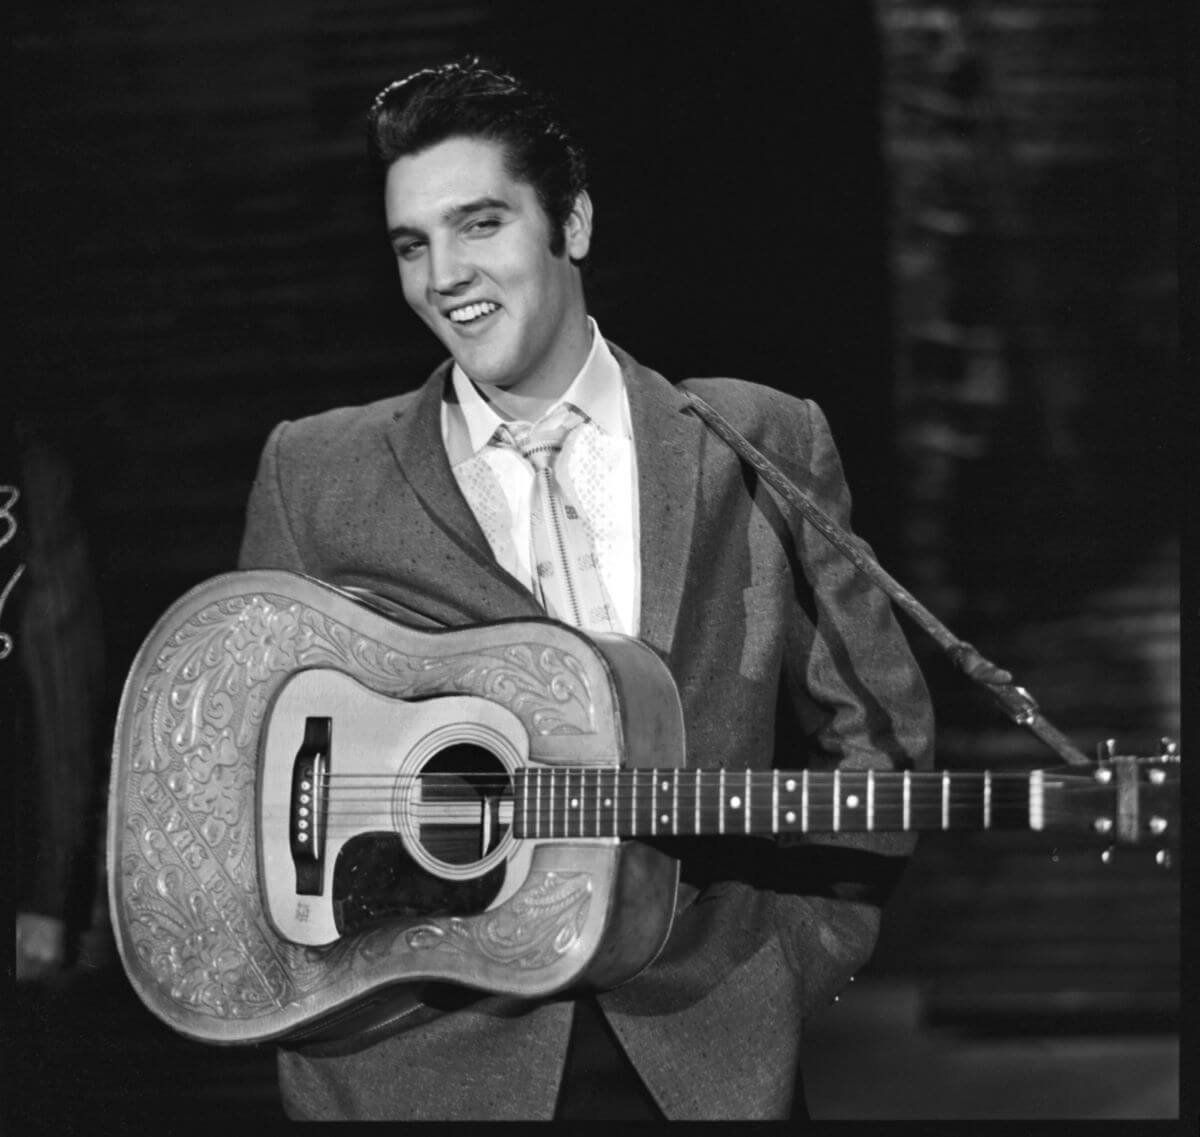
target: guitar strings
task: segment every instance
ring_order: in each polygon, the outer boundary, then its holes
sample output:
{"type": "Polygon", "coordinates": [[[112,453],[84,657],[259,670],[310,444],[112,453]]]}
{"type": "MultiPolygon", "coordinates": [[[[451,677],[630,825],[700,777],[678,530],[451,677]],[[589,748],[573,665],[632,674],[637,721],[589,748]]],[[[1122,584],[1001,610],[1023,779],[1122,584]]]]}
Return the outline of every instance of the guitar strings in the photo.
{"type": "MultiPolygon", "coordinates": [[[[589,832],[613,828],[622,812],[632,822],[645,822],[652,809],[648,783],[662,772],[639,770],[616,786],[605,787],[606,813],[598,818],[593,811],[600,786],[577,787],[581,792],[592,791],[592,798],[580,813],[569,813],[566,804],[572,796],[565,784],[554,787],[554,795],[517,800],[507,785],[497,798],[511,806],[513,817],[538,832],[588,828],[589,832]]],[[[378,779],[374,785],[355,786],[367,793],[329,792],[324,819],[329,831],[345,832],[345,827],[379,817],[391,828],[394,810],[379,810],[381,799],[394,796],[400,782],[440,780],[470,790],[470,778],[487,778],[476,771],[442,772],[391,776],[361,775],[378,779]]],[[[973,772],[955,775],[948,794],[940,773],[910,775],[908,802],[910,812],[926,815],[941,810],[952,829],[955,821],[976,824],[984,808],[975,786],[963,785],[964,779],[980,783],[987,775],[973,772]]],[[[864,802],[855,791],[865,787],[865,774],[857,772],[863,786],[850,783],[842,771],[842,790],[836,803],[821,792],[834,786],[833,773],[810,773],[810,792],[817,791],[807,802],[806,828],[810,831],[871,831],[864,802]],[[833,821],[835,812],[839,814],[837,827],[824,824],[833,821]]],[[[721,802],[710,799],[719,782],[719,771],[689,771],[693,776],[680,794],[669,790],[653,808],[654,824],[669,812],[668,830],[696,832],[695,814],[698,807],[703,827],[711,827],[721,812],[721,802]]],[[[437,798],[421,800],[421,824],[445,828],[477,828],[479,823],[461,816],[463,810],[482,810],[484,799],[474,795],[457,799],[437,798]],[[439,809],[460,814],[449,820],[437,819],[439,809]]],[[[996,817],[1027,815],[1029,775],[1015,772],[990,775],[994,791],[1021,787],[1021,796],[997,792],[991,806],[996,817]]],[[[890,772],[889,784],[877,780],[872,807],[877,814],[894,814],[905,798],[895,785],[896,775],[890,772]]],[[[1094,787],[1089,778],[1045,780],[1043,791],[1094,787]]],[[[751,817],[769,816],[797,803],[750,802],[751,817]]],[[[1048,823],[1071,814],[1044,800],[1041,813],[1048,823]]],[[[771,772],[752,772],[752,788],[774,787],[771,772]]],[[[745,814],[726,811],[726,828],[734,833],[745,814]]],[[[744,785],[744,775],[726,781],[726,794],[744,785]]],[[[879,831],[895,831],[891,825],[879,831]]]]}

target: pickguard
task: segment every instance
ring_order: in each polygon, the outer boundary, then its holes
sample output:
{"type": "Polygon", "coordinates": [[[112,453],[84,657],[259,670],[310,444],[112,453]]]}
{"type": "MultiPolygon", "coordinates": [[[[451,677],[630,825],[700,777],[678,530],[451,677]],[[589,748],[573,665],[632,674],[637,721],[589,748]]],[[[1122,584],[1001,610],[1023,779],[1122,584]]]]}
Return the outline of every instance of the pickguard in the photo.
{"type": "Polygon", "coordinates": [[[366,930],[381,921],[390,919],[472,915],[484,911],[496,899],[505,880],[506,866],[502,863],[480,876],[460,881],[449,881],[432,873],[418,864],[408,854],[402,839],[394,833],[374,832],[359,835],[346,843],[338,854],[333,873],[333,914],[338,933],[343,936],[366,930]]]}

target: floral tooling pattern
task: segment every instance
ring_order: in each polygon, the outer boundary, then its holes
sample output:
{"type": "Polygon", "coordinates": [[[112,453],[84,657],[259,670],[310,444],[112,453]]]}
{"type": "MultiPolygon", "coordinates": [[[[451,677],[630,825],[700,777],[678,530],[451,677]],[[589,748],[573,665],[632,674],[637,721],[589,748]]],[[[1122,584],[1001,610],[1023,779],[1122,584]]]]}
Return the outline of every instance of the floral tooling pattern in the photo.
{"type": "MultiPolygon", "coordinates": [[[[362,633],[305,603],[274,595],[225,593],[214,597],[199,591],[190,607],[182,604],[146,643],[158,645],[157,654],[138,657],[119,719],[114,795],[120,875],[114,885],[124,925],[126,966],[139,966],[159,1012],[176,1021],[196,1015],[249,1020],[309,1000],[348,976],[364,976],[380,961],[380,935],[370,932],[324,948],[302,948],[279,939],[262,910],[257,873],[255,786],[258,744],[273,697],[284,680],[301,667],[337,667],[378,690],[402,697],[474,693],[512,709],[534,736],[594,733],[595,711],[586,673],[579,659],[556,647],[530,641],[436,654],[409,652],[362,633]]],[[[524,970],[551,965],[578,937],[590,895],[586,874],[535,873],[500,909],[467,919],[431,920],[386,936],[390,950],[426,955],[431,947],[453,944],[524,970]]],[[[463,644],[448,634],[446,648],[463,644]]]]}

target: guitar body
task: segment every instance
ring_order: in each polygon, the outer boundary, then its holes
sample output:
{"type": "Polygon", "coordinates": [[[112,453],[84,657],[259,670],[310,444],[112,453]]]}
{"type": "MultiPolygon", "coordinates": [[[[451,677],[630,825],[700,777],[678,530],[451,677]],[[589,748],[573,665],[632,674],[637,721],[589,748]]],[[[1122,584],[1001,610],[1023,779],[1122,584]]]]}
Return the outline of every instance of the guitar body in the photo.
{"type": "Polygon", "coordinates": [[[532,1000],[578,985],[615,986],[642,970],[662,948],[674,910],[678,863],[639,842],[607,837],[520,838],[514,834],[512,777],[517,771],[683,765],[684,737],[678,695],[666,666],[644,645],[623,636],[589,637],[552,620],[513,621],[456,630],[416,630],[337,589],[294,573],[256,570],[217,577],[193,589],[164,614],[145,641],[127,678],[116,727],[109,799],[108,858],[112,925],[125,970],[144,1004],[174,1029],[202,1042],[233,1043],[329,1038],[381,1028],[420,1008],[421,985],[432,980],[532,1000]]]}

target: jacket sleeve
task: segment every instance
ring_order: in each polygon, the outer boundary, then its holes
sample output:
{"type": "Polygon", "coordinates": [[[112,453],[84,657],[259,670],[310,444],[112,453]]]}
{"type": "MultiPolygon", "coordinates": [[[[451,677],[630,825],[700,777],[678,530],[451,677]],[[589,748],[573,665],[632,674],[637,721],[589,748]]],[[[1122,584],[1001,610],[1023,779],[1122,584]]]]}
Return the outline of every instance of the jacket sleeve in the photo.
{"type": "Polygon", "coordinates": [[[306,566],[298,544],[290,517],[281,482],[281,452],[284,438],[290,424],[285,421],[276,426],[266,442],[248,501],[242,541],[238,559],[238,569],[271,568],[302,572],[310,571],[306,566]]]}

